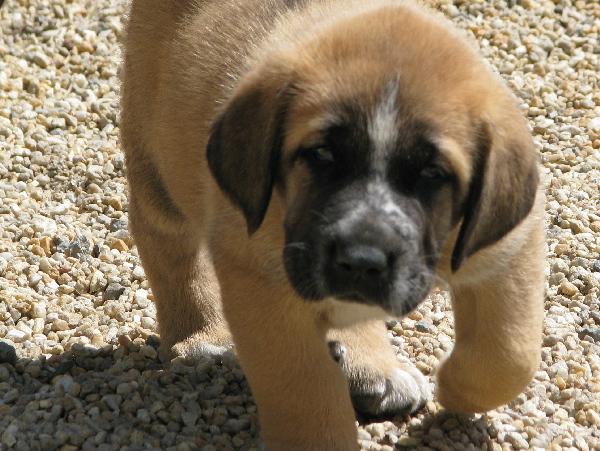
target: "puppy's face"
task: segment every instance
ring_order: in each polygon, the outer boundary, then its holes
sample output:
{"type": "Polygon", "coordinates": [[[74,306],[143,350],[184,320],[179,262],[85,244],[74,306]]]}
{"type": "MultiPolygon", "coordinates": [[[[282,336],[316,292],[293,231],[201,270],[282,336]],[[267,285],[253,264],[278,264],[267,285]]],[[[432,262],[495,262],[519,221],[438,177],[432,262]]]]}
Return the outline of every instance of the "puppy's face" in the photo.
{"type": "Polygon", "coordinates": [[[412,310],[430,291],[440,257],[457,270],[467,256],[499,240],[530,211],[538,175],[529,135],[508,94],[462,41],[441,31],[413,11],[399,8],[360,17],[338,26],[302,47],[294,58],[274,58],[243,80],[232,100],[215,124],[208,148],[208,161],[219,184],[246,215],[250,233],[257,229],[264,216],[273,187],[281,194],[286,210],[283,260],[290,282],[299,295],[311,301],[327,298],[377,305],[398,315],[412,310]],[[455,241],[452,255],[441,255],[451,235],[455,241]],[[406,30],[406,24],[418,25],[415,30],[406,30]]]}
{"type": "Polygon", "coordinates": [[[290,281],[299,294],[308,299],[321,299],[330,296],[340,299],[378,305],[399,315],[411,310],[431,289],[437,261],[446,236],[458,220],[464,175],[460,173],[460,158],[450,141],[441,136],[438,125],[426,117],[419,117],[418,111],[402,98],[402,79],[395,73],[377,83],[364,81],[357,85],[339,74],[329,82],[338,86],[333,99],[323,98],[322,83],[297,85],[288,112],[288,123],[281,164],[283,175],[282,182],[286,206],[284,262],[290,281]]]}

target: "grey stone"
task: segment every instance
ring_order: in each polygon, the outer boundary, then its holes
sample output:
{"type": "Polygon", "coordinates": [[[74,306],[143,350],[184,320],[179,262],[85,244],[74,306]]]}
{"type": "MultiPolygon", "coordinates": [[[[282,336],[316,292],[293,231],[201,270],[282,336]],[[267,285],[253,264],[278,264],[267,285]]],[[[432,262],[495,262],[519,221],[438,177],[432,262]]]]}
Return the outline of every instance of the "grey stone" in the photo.
{"type": "Polygon", "coordinates": [[[115,218],[110,221],[109,231],[112,232],[116,232],[122,230],[127,230],[128,228],[128,222],[126,219],[122,218],[115,218]]]}
{"type": "Polygon", "coordinates": [[[109,300],[118,300],[125,290],[125,287],[124,287],[119,284],[115,282],[108,285],[104,291],[103,296],[102,296],[104,301],[109,300]]]}
{"type": "Polygon", "coordinates": [[[68,245],[68,256],[80,259],[85,255],[90,255],[91,246],[89,241],[87,237],[83,236],[79,236],[71,241],[68,245]]]}
{"type": "Polygon", "coordinates": [[[17,359],[17,355],[16,350],[14,346],[4,341],[0,341],[0,363],[8,363],[14,366],[17,359]]]}
{"type": "Polygon", "coordinates": [[[582,329],[578,334],[579,339],[583,340],[585,337],[589,337],[595,342],[600,342],[600,328],[595,328],[597,329],[582,329]]]}

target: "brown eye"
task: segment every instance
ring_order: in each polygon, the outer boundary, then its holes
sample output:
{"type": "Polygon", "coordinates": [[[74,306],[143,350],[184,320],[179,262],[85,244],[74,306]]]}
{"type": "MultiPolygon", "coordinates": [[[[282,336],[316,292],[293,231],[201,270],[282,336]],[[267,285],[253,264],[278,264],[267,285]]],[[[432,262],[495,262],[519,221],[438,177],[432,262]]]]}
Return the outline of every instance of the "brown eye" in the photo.
{"type": "Polygon", "coordinates": [[[431,181],[436,181],[441,182],[447,179],[448,175],[444,169],[440,166],[436,164],[431,164],[422,169],[420,174],[422,178],[431,181]]]}
{"type": "Polygon", "coordinates": [[[320,168],[329,167],[334,161],[334,156],[332,151],[328,147],[324,146],[315,146],[301,151],[301,157],[312,167],[316,168],[320,168]]]}
{"type": "Polygon", "coordinates": [[[331,163],[335,160],[333,154],[330,149],[329,149],[325,147],[318,147],[312,150],[312,158],[322,163],[331,163]]]}

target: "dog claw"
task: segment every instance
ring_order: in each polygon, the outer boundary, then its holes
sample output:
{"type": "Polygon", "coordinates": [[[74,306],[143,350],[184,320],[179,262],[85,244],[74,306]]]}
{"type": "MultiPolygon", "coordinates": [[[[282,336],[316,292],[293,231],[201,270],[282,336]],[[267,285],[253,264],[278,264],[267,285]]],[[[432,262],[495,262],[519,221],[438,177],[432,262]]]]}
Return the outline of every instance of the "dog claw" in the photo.
{"type": "Polygon", "coordinates": [[[340,363],[344,357],[346,353],[346,349],[341,342],[337,341],[331,341],[328,343],[329,347],[330,353],[332,357],[335,362],[340,363]]]}
{"type": "Polygon", "coordinates": [[[340,341],[329,341],[329,347],[332,358],[339,363],[347,376],[353,405],[357,413],[376,417],[385,416],[392,416],[398,414],[414,414],[424,407],[426,403],[432,396],[432,390],[430,384],[422,373],[415,367],[409,364],[399,362],[387,375],[375,368],[354,370],[349,368],[345,359],[347,352],[346,348],[340,341]]]}
{"type": "Polygon", "coordinates": [[[386,416],[400,414],[414,414],[424,407],[426,403],[431,397],[431,388],[425,377],[414,367],[407,365],[403,365],[404,368],[396,368],[385,379],[382,375],[366,380],[351,381],[350,388],[353,404],[357,412],[374,416],[386,416]]]}

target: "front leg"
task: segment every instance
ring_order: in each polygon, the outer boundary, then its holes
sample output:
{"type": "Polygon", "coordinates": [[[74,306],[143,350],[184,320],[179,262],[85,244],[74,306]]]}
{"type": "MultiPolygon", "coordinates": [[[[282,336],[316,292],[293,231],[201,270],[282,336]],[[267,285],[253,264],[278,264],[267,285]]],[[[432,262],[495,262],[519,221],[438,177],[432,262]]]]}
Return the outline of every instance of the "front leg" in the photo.
{"type": "Polygon", "coordinates": [[[397,357],[390,342],[385,324],[382,320],[373,320],[360,322],[351,326],[330,330],[328,337],[332,355],[341,366],[348,380],[353,405],[358,412],[375,416],[380,416],[404,413],[410,414],[420,410],[431,397],[430,384],[421,372],[411,363],[402,363],[397,357]]]}
{"type": "Polygon", "coordinates": [[[156,307],[161,340],[160,356],[164,360],[169,360],[176,355],[180,355],[193,358],[203,355],[218,355],[228,351],[231,345],[230,335],[222,316],[218,284],[210,255],[204,248],[201,238],[188,230],[194,230],[194,225],[186,222],[178,229],[172,226],[172,231],[165,227],[161,228],[156,226],[160,218],[147,218],[137,200],[134,189],[136,185],[132,181],[131,188],[130,225],[144,268],[152,289],[156,307]]]}
{"type": "Polygon", "coordinates": [[[442,363],[437,375],[437,397],[443,406],[455,412],[463,413],[484,412],[511,401],[528,385],[538,367],[541,351],[544,292],[544,272],[545,250],[541,220],[537,225],[530,218],[503,241],[478,253],[461,268],[451,286],[455,319],[455,346],[449,357],[442,363]]]}
{"type": "Polygon", "coordinates": [[[257,403],[262,437],[268,451],[345,451],[358,449],[355,421],[346,380],[339,366],[331,358],[325,337],[327,327],[318,312],[318,306],[298,298],[286,284],[275,286],[257,274],[253,276],[247,268],[236,270],[227,268],[226,276],[220,277],[224,312],[231,329],[241,363],[257,403]]]}

